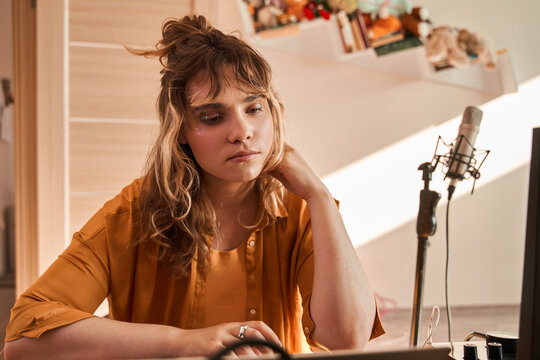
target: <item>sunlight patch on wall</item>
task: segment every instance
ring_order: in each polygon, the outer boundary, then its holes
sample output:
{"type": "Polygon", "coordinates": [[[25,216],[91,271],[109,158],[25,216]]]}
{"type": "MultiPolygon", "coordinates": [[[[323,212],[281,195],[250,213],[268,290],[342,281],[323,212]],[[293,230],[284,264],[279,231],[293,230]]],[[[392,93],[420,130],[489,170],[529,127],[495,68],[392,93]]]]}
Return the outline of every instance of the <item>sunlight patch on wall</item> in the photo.
{"type": "MultiPolygon", "coordinates": [[[[439,134],[447,144],[456,138],[461,120],[460,116],[450,119],[438,126],[428,128],[380,150],[324,177],[323,180],[333,194],[340,202],[340,209],[349,233],[355,247],[370,241],[416,218],[419,204],[419,191],[423,188],[422,173],[416,169],[422,162],[431,162],[439,134]]],[[[531,136],[531,129],[540,125],[540,75],[520,85],[519,92],[502,96],[479,107],[484,114],[475,146],[478,149],[488,149],[492,151],[480,170],[482,176],[476,183],[476,189],[528,163],[530,158],[531,136]]],[[[447,183],[443,181],[442,168],[440,164],[434,173],[430,188],[443,194],[440,204],[445,204],[447,183]]],[[[453,199],[466,195],[470,196],[473,180],[469,179],[458,184],[453,199]]],[[[439,154],[446,153],[447,149],[439,147],[439,154]]]]}

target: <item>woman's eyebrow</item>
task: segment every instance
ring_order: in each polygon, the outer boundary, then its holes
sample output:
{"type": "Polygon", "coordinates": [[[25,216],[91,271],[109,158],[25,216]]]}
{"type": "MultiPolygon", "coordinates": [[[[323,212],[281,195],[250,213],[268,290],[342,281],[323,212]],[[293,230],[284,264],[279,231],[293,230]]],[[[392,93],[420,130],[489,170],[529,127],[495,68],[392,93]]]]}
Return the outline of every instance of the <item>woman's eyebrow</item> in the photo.
{"type": "Polygon", "coordinates": [[[262,94],[255,94],[253,95],[248,96],[241,102],[246,103],[247,103],[259,98],[264,98],[266,97],[262,94]]]}
{"type": "Polygon", "coordinates": [[[207,103],[205,104],[204,104],[194,107],[193,111],[196,112],[197,112],[208,109],[218,109],[223,107],[225,106],[221,103],[207,103]]]}
{"type": "MultiPolygon", "coordinates": [[[[210,103],[202,104],[198,106],[194,107],[193,111],[195,112],[199,112],[203,110],[212,109],[219,109],[224,107],[226,106],[222,103],[217,102],[215,103],[210,103]]],[[[243,99],[241,103],[248,103],[259,98],[264,98],[266,97],[262,94],[253,94],[255,95],[250,95],[243,99]]]]}

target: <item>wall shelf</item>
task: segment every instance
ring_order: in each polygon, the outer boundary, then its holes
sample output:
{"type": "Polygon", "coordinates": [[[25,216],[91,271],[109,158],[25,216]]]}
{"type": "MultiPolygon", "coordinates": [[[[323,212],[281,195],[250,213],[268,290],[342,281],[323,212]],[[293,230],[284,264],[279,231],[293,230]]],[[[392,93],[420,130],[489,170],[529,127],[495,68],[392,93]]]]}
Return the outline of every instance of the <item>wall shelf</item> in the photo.
{"type": "Polygon", "coordinates": [[[243,0],[236,0],[237,9],[240,14],[244,31],[248,36],[249,41],[258,48],[272,50],[333,61],[337,67],[341,64],[352,65],[365,69],[430,81],[487,92],[498,95],[517,91],[517,86],[509,53],[505,50],[501,51],[496,55],[497,67],[495,71],[487,71],[482,64],[472,64],[468,69],[460,69],[450,68],[434,72],[432,65],[425,58],[425,48],[421,46],[400,51],[378,57],[373,48],[351,53],[345,53],[342,47],[337,21],[334,15],[329,21],[321,18],[310,21],[305,21],[277,29],[255,33],[250,15],[246,5],[243,0]]]}

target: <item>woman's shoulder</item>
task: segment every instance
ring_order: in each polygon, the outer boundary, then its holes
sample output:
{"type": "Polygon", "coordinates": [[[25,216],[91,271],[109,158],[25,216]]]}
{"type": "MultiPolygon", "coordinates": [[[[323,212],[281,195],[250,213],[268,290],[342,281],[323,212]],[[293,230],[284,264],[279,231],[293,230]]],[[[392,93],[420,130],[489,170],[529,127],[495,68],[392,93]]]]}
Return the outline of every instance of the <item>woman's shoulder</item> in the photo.
{"type": "Polygon", "coordinates": [[[126,212],[132,212],[139,209],[139,201],[140,193],[142,185],[144,178],[140,178],[136,179],[131,183],[123,188],[121,192],[105,203],[103,207],[103,211],[105,216],[112,216],[120,214],[126,212]]]}
{"type": "MultiPolygon", "coordinates": [[[[282,214],[286,214],[290,221],[291,220],[309,221],[310,219],[309,207],[306,201],[297,195],[285,189],[282,199],[283,199],[283,208],[281,211],[282,214]]],[[[339,201],[336,199],[334,199],[337,207],[339,208],[339,201]]]]}
{"type": "Polygon", "coordinates": [[[305,200],[293,193],[287,190],[285,190],[282,197],[283,201],[283,208],[281,212],[287,218],[291,221],[292,220],[297,221],[301,217],[307,215],[309,216],[309,210],[305,201],[305,200]]]}
{"type": "Polygon", "coordinates": [[[140,216],[139,194],[143,179],[140,178],[135,180],[130,184],[123,188],[120,193],[104,203],[100,209],[93,215],[77,233],[84,240],[88,240],[95,237],[110,227],[126,226],[126,222],[134,223],[134,220],[140,216]]]}

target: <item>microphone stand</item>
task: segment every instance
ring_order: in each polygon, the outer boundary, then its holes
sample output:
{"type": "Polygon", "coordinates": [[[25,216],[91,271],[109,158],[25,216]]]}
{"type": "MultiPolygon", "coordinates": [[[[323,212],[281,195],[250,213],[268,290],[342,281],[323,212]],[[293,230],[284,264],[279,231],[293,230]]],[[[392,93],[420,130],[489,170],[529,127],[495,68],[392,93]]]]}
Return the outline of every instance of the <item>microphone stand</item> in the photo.
{"type": "Polygon", "coordinates": [[[427,249],[429,245],[428,237],[434,235],[436,230],[436,224],[435,209],[441,197],[439,193],[429,189],[429,183],[432,179],[432,174],[436,167],[427,162],[420,165],[418,169],[423,172],[422,178],[424,182],[424,188],[420,193],[420,203],[417,221],[417,226],[418,244],[415,283],[411,329],[410,338],[410,347],[414,348],[418,346],[419,331],[421,316],[426,257],[427,249]]]}

